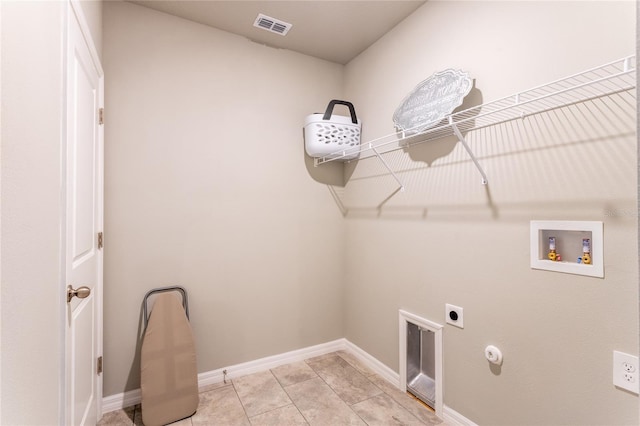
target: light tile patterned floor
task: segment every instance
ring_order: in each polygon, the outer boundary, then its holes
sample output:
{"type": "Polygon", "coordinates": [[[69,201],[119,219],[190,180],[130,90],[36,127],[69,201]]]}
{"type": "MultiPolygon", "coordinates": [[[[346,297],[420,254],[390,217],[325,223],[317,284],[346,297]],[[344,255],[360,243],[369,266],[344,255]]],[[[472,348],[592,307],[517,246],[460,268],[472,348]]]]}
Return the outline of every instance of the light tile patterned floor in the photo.
{"type": "MultiPolygon", "coordinates": [[[[362,364],[356,357],[344,350],[303,361],[285,365],[266,371],[234,379],[230,383],[211,386],[201,390],[198,410],[193,416],[172,424],[179,426],[214,425],[243,425],[262,426],[317,425],[321,426],[356,425],[445,425],[435,414],[414,398],[400,391],[362,364]]],[[[98,426],[117,425],[143,425],[140,405],[123,410],[105,414],[98,426]]]]}

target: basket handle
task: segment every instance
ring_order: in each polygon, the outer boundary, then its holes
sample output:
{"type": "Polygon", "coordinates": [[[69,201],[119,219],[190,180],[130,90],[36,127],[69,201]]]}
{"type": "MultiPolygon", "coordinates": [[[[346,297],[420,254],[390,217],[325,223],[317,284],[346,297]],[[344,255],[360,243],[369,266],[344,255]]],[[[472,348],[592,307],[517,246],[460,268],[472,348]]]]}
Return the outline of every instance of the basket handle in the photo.
{"type": "Polygon", "coordinates": [[[351,118],[353,124],[357,124],[357,119],[355,109],[352,103],[347,101],[337,100],[331,100],[328,105],[323,117],[323,120],[329,120],[331,117],[333,109],[336,104],[340,104],[344,105],[348,107],[350,112],[351,118]]]}

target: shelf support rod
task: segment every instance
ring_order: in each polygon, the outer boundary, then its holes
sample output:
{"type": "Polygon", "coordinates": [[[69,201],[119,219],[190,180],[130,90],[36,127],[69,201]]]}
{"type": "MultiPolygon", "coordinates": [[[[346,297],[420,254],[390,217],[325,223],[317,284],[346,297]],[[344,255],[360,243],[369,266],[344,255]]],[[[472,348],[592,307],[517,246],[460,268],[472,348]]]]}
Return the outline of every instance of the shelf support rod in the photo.
{"type": "Polygon", "coordinates": [[[466,150],[480,173],[482,176],[482,184],[485,185],[489,182],[483,169],[475,156],[465,140],[462,134],[455,123],[450,119],[450,124],[452,128],[454,133],[466,150]]]}
{"type": "Polygon", "coordinates": [[[369,148],[374,152],[377,157],[398,183],[400,186],[399,190],[401,191],[399,192],[404,192],[405,188],[402,182],[398,177],[380,154],[375,148],[372,143],[369,143],[369,148]]]}

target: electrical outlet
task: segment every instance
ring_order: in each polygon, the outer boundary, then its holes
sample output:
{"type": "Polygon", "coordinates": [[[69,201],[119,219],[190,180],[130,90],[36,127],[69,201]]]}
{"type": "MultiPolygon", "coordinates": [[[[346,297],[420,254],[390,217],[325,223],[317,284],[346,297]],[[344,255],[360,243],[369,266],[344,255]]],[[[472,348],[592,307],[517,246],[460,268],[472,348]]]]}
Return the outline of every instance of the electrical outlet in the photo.
{"type": "Polygon", "coordinates": [[[639,377],[638,372],[639,360],[637,356],[635,356],[617,351],[613,351],[613,384],[618,387],[625,389],[637,394],[639,393],[639,385],[638,381],[639,377]]]}
{"type": "Polygon", "coordinates": [[[463,308],[461,307],[449,304],[446,304],[445,307],[446,323],[453,325],[460,328],[464,328],[463,313],[463,308]]]}

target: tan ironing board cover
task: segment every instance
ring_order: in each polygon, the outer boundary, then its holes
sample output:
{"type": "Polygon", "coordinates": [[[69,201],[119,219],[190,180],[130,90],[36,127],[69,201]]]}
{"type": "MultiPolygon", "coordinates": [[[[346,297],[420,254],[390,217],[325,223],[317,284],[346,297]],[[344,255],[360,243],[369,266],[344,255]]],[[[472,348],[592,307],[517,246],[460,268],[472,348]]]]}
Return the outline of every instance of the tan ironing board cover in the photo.
{"type": "Polygon", "coordinates": [[[162,293],[156,298],[144,336],[141,351],[141,367],[142,421],[147,426],[164,425],[194,415],[199,402],[195,345],[192,331],[183,307],[177,297],[170,293],[162,293]]]}

